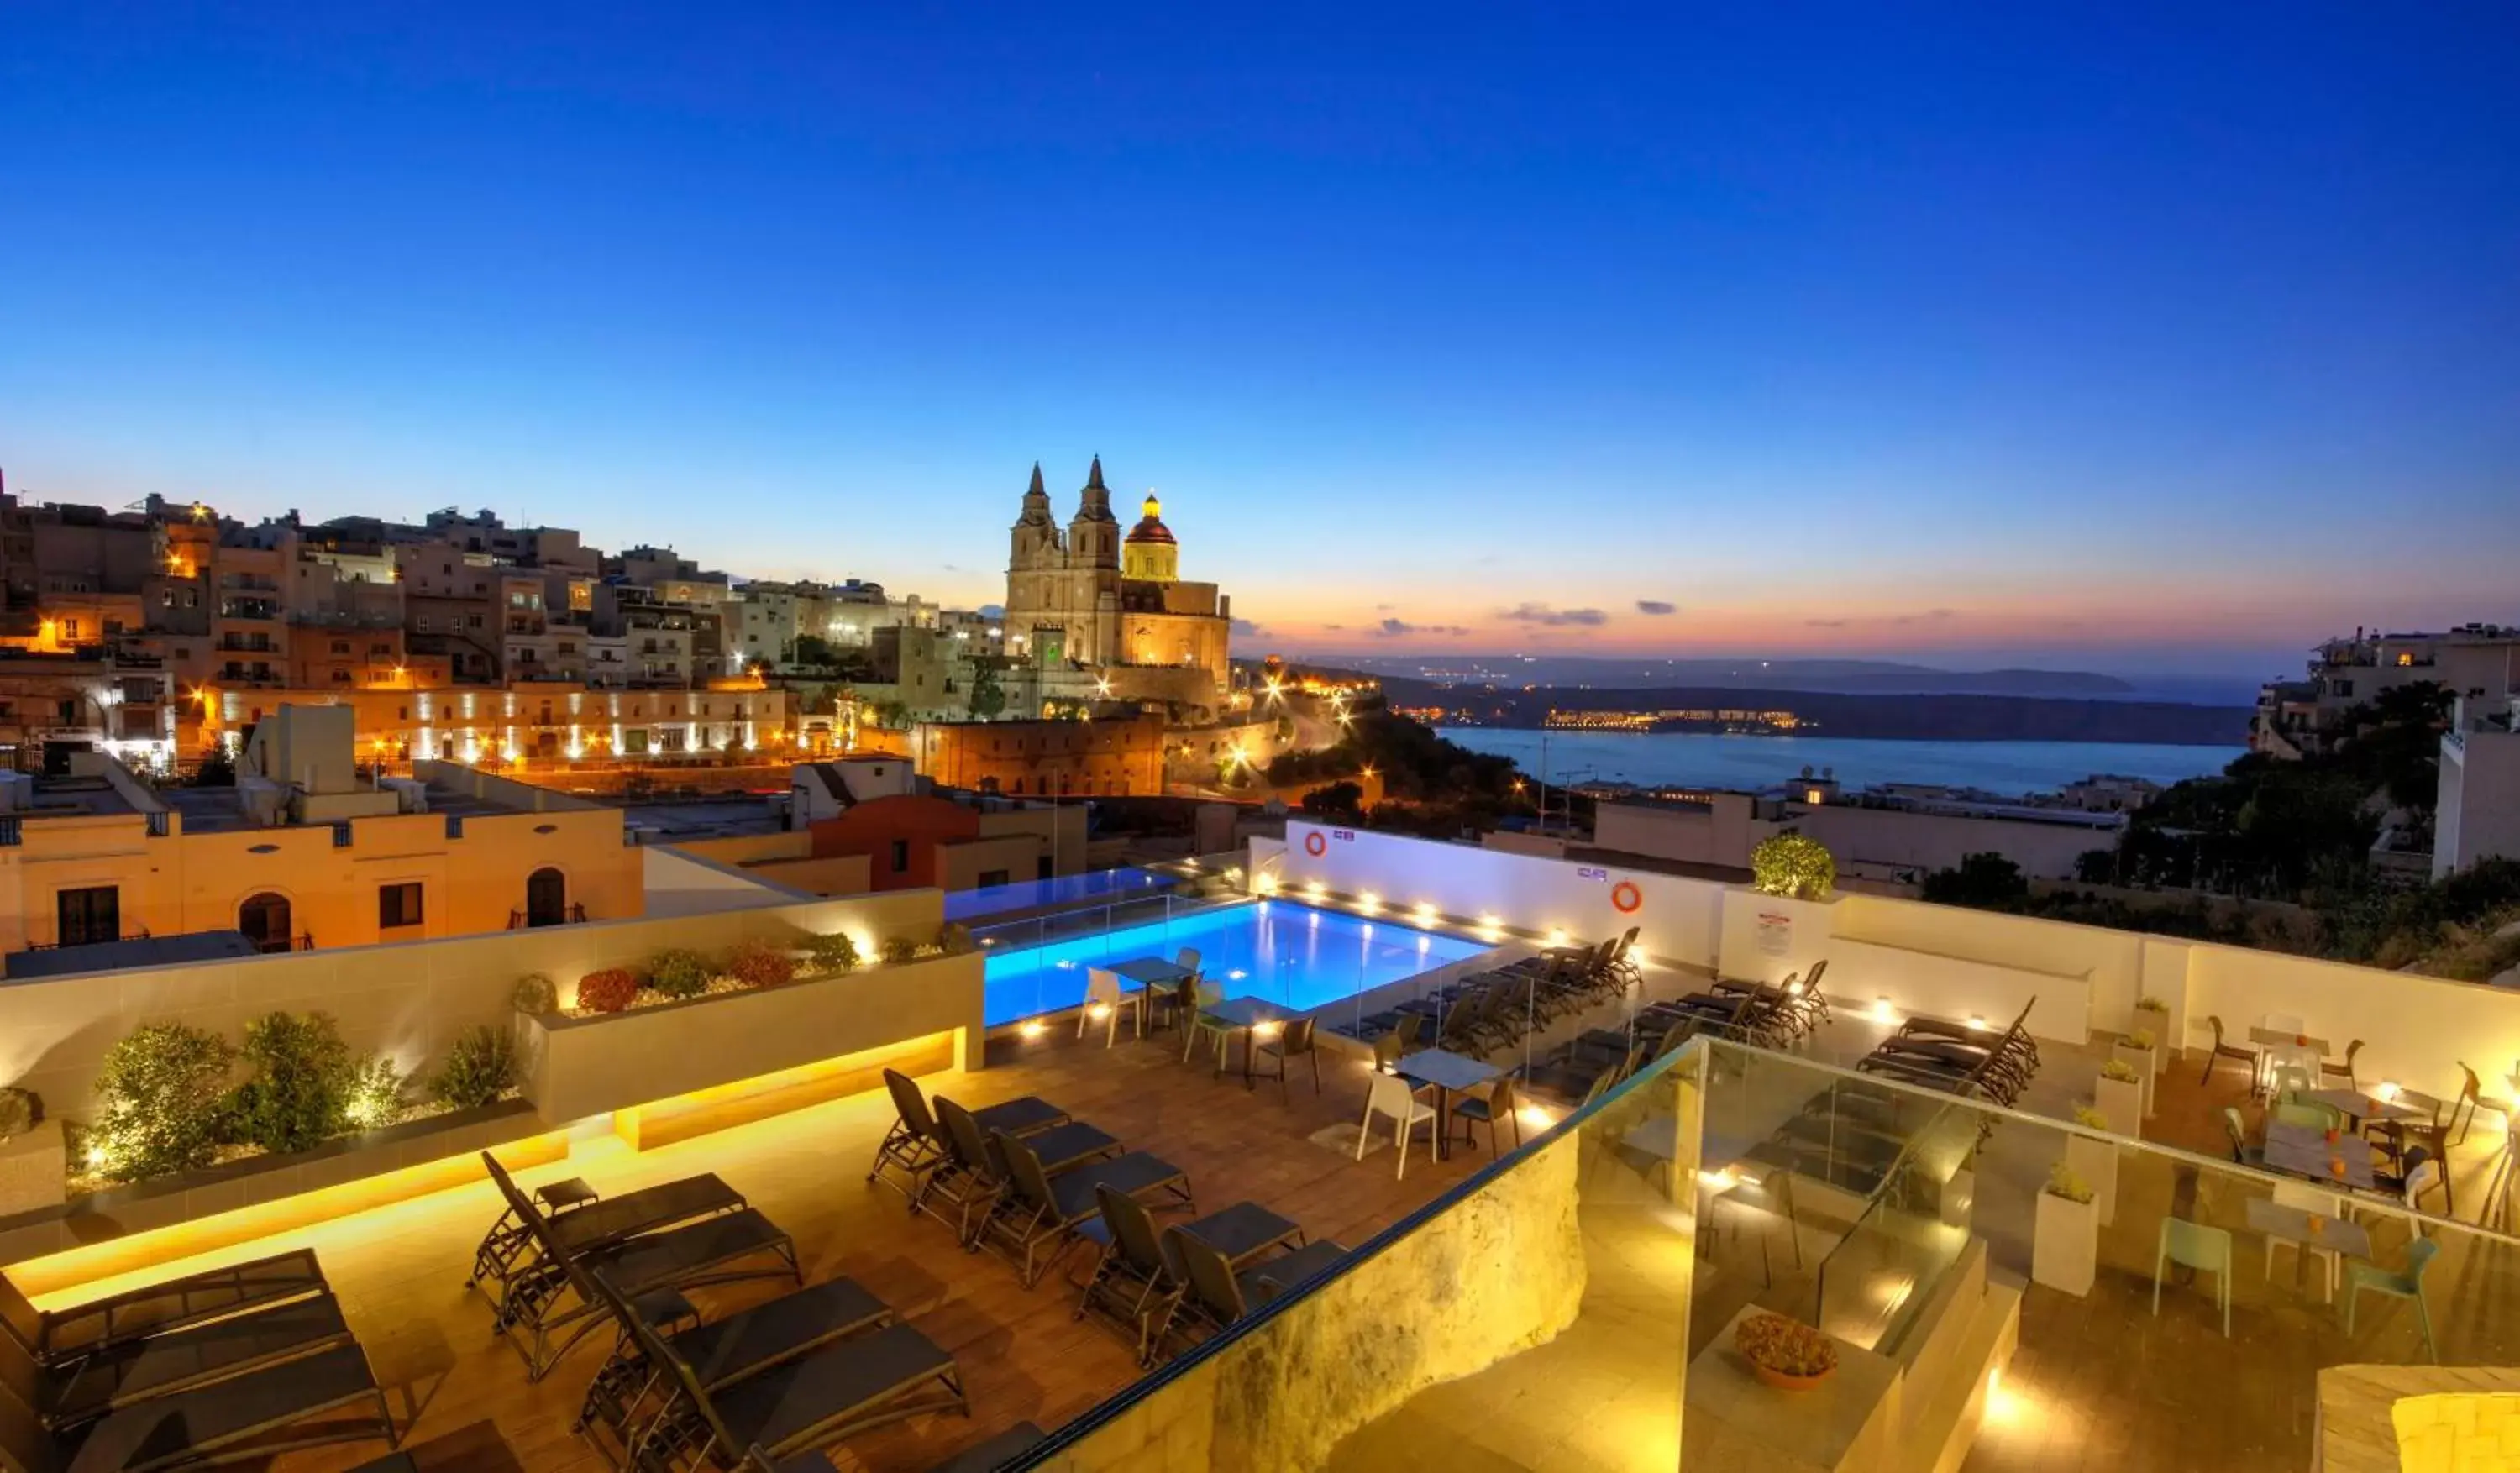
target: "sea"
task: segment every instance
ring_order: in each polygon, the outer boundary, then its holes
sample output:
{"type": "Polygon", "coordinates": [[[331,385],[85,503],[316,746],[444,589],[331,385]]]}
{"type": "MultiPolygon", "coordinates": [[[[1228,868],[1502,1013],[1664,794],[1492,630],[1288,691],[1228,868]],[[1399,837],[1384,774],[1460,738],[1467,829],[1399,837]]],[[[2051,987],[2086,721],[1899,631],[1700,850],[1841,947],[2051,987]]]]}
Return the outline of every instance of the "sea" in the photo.
{"type": "Polygon", "coordinates": [[[2164,783],[2215,774],[2245,751],[2242,747],[2092,742],[1929,740],[1669,733],[1550,732],[1522,729],[1446,727],[1441,735],[1474,751],[1510,757],[1525,771],[1555,784],[1593,781],[1712,788],[1758,789],[1787,781],[1809,771],[1833,776],[1847,789],[1893,782],[1973,787],[2007,796],[2052,790],[2095,773],[2134,776],[2164,783]]]}

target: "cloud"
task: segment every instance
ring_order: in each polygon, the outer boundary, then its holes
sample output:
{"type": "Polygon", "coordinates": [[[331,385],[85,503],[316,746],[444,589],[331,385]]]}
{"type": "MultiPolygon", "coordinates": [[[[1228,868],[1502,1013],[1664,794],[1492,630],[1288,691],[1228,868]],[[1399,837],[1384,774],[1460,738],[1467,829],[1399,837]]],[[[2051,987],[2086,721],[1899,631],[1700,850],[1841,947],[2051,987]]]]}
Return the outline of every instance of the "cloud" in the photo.
{"type": "Polygon", "coordinates": [[[1640,600],[1635,603],[1638,613],[1652,616],[1666,616],[1674,614],[1678,611],[1677,604],[1668,602],[1648,600],[1640,600]]]}
{"type": "Polygon", "coordinates": [[[1397,604],[1386,603],[1376,604],[1374,608],[1376,612],[1387,613],[1396,611],[1397,604]]]}
{"type": "Polygon", "coordinates": [[[1811,618],[1803,621],[1808,628],[1842,629],[1860,625],[1912,626],[1924,623],[1935,623],[1958,617],[1955,609],[1938,607],[1903,614],[1855,618],[1811,618]]]}
{"type": "Polygon", "coordinates": [[[1910,625],[1922,622],[1935,622],[1957,617],[1954,609],[1937,607],[1914,613],[1895,616],[1889,621],[1896,625],[1910,625]]]}
{"type": "Polygon", "coordinates": [[[1414,625],[1395,617],[1386,617],[1372,631],[1379,637],[1396,638],[1419,635],[1442,636],[1467,636],[1471,631],[1460,626],[1438,625],[1414,625]]]}
{"type": "Polygon", "coordinates": [[[1807,627],[1829,629],[1841,629],[1847,627],[1850,621],[1844,618],[1823,619],[1819,617],[1804,620],[1807,627]]]}
{"type": "Polygon", "coordinates": [[[1238,636],[1263,637],[1267,631],[1255,621],[1238,616],[1231,620],[1231,634],[1238,636]]]}
{"type": "Polygon", "coordinates": [[[1498,617],[1509,621],[1550,627],[1572,626],[1596,627],[1607,624],[1609,617],[1607,613],[1598,608],[1557,609],[1543,603],[1525,603],[1511,609],[1500,611],[1498,617]]]}

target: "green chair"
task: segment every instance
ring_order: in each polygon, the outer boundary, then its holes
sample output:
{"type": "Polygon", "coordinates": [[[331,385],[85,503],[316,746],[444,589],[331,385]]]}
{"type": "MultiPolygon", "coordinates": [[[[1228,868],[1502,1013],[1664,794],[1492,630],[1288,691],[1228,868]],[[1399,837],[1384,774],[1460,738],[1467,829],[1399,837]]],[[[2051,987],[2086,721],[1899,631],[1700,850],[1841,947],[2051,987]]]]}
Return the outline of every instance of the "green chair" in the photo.
{"type": "Polygon", "coordinates": [[[2229,1336],[2232,1244],[2229,1232],[2173,1217],[2165,1217],[2161,1225],[2154,1276],[2153,1313],[2158,1317],[2164,1271],[2172,1263],[2217,1274],[2217,1300],[2222,1311],[2224,1335],[2229,1336]]]}
{"type": "Polygon", "coordinates": [[[1186,1062],[1193,1056],[1202,1040],[1212,1037],[1218,1049],[1219,1067],[1222,1067],[1232,1029],[1227,1023],[1210,1015],[1209,1009],[1222,1004],[1224,997],[1222,985],[1201,977],[1195,983],[1196,1006],[1191,1017],[1183,1057],[1186,1062]]]}
{"type": "Polygon", "coordinates": [[[2224,1126],[2230,1144],[2233,1162],[2246,1165],[2258,1165],[2262,1163],[2262,1150],[2247,1143],[2247,1130],[2242,1116],[2238,1108],[2227,1106],[2222,1111],[2224,1126]]]}
{"type": "Polygon", "coordinates": [[[2357,1303],[2364,1290],[2414,1302],[2427,1358],[2438,1364],[2439,1358],[2421,1285],[2426,1270],[2439,1249],[2437,1243],[2419,1236],[2408,1246],[2408,1272],[2395,1274],[2366,1262],[2355,1261],[2345,1265],[2343,1289],[2345,1309],[2345,1325],[2349,1338],[2354,1332],[2357,1303]]]}
{"type": "Polygon", "coordinates": [[[2279,1102],[2272,1108],[2274,1121],[2288,1125],[2305,1127],[2322,1132],[2331,1130],[2342,1131],[2344,1127],[2343,1117],[2329,1106],[2314,1101],[2279,1102]]]}

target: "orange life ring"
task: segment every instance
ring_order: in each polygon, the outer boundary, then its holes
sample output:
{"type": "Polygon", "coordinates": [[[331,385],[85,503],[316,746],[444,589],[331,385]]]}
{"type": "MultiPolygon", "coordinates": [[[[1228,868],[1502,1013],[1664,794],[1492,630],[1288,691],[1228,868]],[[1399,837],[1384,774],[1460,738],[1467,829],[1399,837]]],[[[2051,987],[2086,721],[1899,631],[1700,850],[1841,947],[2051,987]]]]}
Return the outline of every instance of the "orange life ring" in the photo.
{"type": "Polygon", "coordinates": [[[1318,829],[1307,833],[1304,844],[1307,853],[1315,857],[1319,857],[1325,854],[1327,849],[1327,839],[1318,829]]]}
{"type": "Polygon", "coordinates": [[[1616,910],[1623,915],[1632,915],[1641,909],[1642,902],[1642,890],[1634,882],[1623,880],[1614,885],[1610,893],[1611,902],[1616,910]]]}

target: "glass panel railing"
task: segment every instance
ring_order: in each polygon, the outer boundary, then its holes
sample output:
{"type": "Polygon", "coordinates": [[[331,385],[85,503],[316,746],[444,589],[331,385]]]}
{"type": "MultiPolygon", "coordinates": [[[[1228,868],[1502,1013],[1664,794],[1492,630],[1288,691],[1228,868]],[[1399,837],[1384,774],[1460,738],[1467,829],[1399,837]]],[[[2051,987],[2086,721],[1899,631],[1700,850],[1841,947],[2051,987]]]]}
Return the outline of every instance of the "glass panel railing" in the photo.
{"type": "MultiPolygon", "coordinates": [[[[2394,1448],[2393,1410],[2408,1396],[2519,1389],[2520,1341],[2520,1240],[2408,1207],[2386,1174],[2405,1165],[2354,1135],[2276,1135],[2295,1175],[1946,1094],[1781,1052],[1700,1037],[1359,1248],[1333,1271],[1244,1316],[1060,1433],[1032,1465],[1097,1467],[1179,1425],[1267,1448],[1273,1465],[1358,1469],[1447,1463],[1541,1469],[1718,1469],[1740,1466],[2085,1468],[2098,1448],[2112,1467],[2311,1467],[2320,1439],[2394,1448]],[[1746,1360],[1742,1326],[1764,1312],[1816,1326],[1831,1364],[1827,1395],[1775,1386],[1746,1360]]],[[[2434,1135],[2465,1213],[2503,1213],[2508,1144],[2488,1125],[2434,1135]]],[[[2228,1094],[2255,1151],[2264,1124],[2238,1080],[2211,1094],[2190,1075],[2163,1087],[2156,1128],[2183,1109],[2216,1130],[2228,1094]]],[[[2063,1107],[2096,1074],[2097,1058],[2053,1046],[2037,1094],[2063,1107]]],[[[2420,1166],[2410,1180],[2425,1207],[2449,1205],[2420,1166]]]]}

